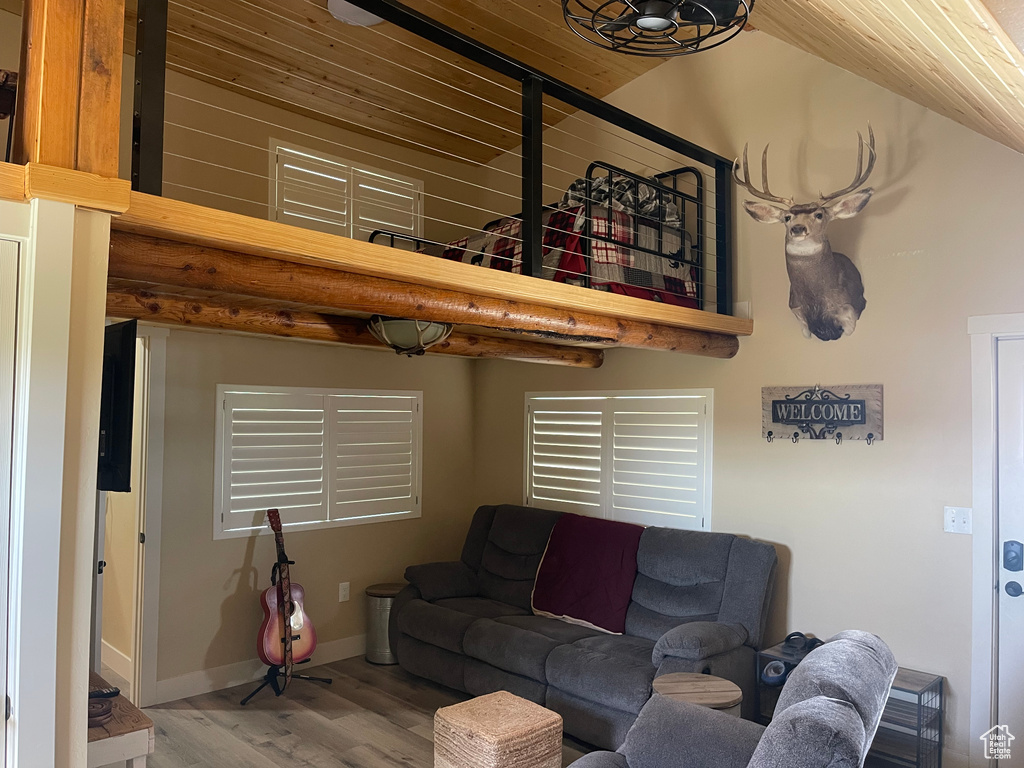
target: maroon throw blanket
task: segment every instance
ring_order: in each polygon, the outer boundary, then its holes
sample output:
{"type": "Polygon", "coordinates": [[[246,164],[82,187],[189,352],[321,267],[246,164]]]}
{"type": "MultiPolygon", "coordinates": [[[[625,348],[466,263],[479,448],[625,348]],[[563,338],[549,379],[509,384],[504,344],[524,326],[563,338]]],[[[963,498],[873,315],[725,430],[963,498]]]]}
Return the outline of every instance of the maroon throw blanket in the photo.
{"type": "Polygon", "coordinates": [[[553,529],[537,575],[532,601],[534,613],[563,619],[619,634],[624,632],[626,615],[637,571],[636,559],[642,526],[567,513],[560,517],[553,529]]]}

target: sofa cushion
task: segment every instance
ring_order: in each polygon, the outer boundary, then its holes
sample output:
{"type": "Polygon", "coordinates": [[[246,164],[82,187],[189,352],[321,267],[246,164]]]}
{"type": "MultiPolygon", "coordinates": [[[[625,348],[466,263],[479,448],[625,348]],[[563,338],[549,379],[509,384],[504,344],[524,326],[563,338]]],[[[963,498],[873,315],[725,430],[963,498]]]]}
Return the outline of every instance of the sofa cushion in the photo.
{"type": "Polygon", "coordinates": [[[636,575],[636,553],[643,527],[632,524],[565,513],[555,524],[537,574],[532,601],[533,612],[546,616],[557,617],[620,634],[624,631],[626,615],[636,575]]]}
{"type": "Polygon", "coordinates": [[[465,658],[465,690],[475,696],[480,696],[499,691],[506,691],[543,706],[546,699],[547,686],[541,682],[507,672],[480,661],[470,658],[465,658]]]}
{"type": "Polygon", "coordinates": [[[855,708],[848,702],[817,695],[792,705],[783,712],[776,714],[764,733],[749,763],[747,768],[817,768],[824,765],[830,768],[859,768],[866,739],[864,726],[855,708]]]}
{"type": "Polygon", "coordinates": [[[518,616],[497,617],[497,622],[531,631],[557,641],[562,644],[570,644],[587,637],[591,637],[600,634],[600,631],[584,626],[546,617],[532,615],[518,616]]]}
{"type": "Polygon", "coordinates": [[[628,636],[603,635],[584,639],[572,645],[560,645],[549,654],[546,665],[546,676],[549,685],[580,699],[598,703],[615,710],[637,714],[650,697],[655,669],[649,660],[653,642],[645,650],[632,643],[606,644],[597,641],[624,641],[628,636]],[[596,647],[587,647],[588,642],[596,647]]]}
{"type": "Polygon", "coordinates": [[[645,638],[626,635],[619,636],[598,635],[576,641],[575,646],[609,655],[626,657],[634,660],[638,663],[644,662],[650,664],[655,643],[645,638]]]}
{"type": "Polygon", "coordinates": [[[625,624],[626,634],[641,636],[656,641],[668,630],[686,621],[718,621],[732,544],[736,537],[732,535],[651,527],[645,529],[641,537],[637,558],[638,572],[625,624]]]}
{"type": "Polygon", "coordinates": [[[490,619],[507,616],[527,615],[524,609],[494,600],[480,597],[459,597],[457,598],[447,598],[435,601],[435,605],[452,610],[478,618],[486,618],[490,619]]]}
{"type": "Polygon", "coordinates": [[[562,513],[549,510],[503,504],[496,509],[482,553],[479,575],[480,595],[527,610],[531,608],[531,595],[536,574],[552,528],[562,513]]]}
{"type": "Polygon", "coordinates": [[[545,663],[550,652],[561,644],[557,641],[534,632],[487,619],[483,619],[473,624],[465,634],[463,646],[467,655],[505,671],[546,684],[545,663]]]}
{"type": "Polygon", "coordinates": [[[764,731],[764,727],[749,721],[731,717],[713,709],[655,694],[645,706],[628,734],[620,750],[628,759],[629,768],[678,768],[684,765],[688,768],[745,768],[755,750],[764,731]]]}
{"type": "Polygon", "coordinates": [[[407,635],[423,642],[457,653],[463,653],[463,638],[470,625],[480,618],[471,614],[427,602],[423,600],[412,600],[404,608],[399,616],[399,629],[407,635]]]}

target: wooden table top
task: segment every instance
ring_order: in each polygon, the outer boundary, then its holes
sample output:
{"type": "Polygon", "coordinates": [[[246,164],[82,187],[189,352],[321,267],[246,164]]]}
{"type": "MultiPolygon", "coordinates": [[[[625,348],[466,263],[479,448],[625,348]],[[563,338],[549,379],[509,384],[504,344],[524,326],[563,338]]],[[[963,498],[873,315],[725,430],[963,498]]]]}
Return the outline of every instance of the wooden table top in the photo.
{"type": "MultiPolygon", "coordinates": [[[[93,742],[130,733],[147,730],[154,731],[154,722],[144,714],[121,694],[112,699],[112,718],[103,725],[88,728],[88,742],[93,742]]],[[[112,687],[101,676],[95,673],[90,673],[90,690],[112,687]]]]}
{"type": "Polygon", "coordinates": [[[667,697],[715,709],[727,709],[741,703],[743,698],[741,689],[733,682],[714,676],[697,673],[673,673],[657,677],[652,684],[655,692],[667,697]]]}

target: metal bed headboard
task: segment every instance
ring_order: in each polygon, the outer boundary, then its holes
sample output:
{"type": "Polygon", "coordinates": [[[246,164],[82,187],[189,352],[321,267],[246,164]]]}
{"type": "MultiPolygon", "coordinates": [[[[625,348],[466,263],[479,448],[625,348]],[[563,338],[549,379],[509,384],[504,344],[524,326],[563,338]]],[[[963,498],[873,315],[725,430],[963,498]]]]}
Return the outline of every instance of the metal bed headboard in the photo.
{"type": "Polygon", "coordinates": [[[584,240],[587,258],[591,257],[591,243],[595,240],[687,264],[694,268],[698,306],[704,308],[704,283],[703,278],[705,247],[705,188],[703,172],[691,165],[646,177],[625,170],[601,161],[591,162],[586,173],[584,240]],[[633,189],[633,209],[624,211],[631,217],[631,242],[624,242],[614,237],[610,225],[604,235],[594,233],[592,210],[594,206],[593,185],[596,180],[594,171],[605,171],[599,177],[607,177],[610,189],[614,187],[616,177],[630,181],[633,189]],[[669,201],[675,202],[680,215],[679,234],[681,242],[679,254],[666,254],[663,246],[666,223],[664,214],[669,201]],[[692,203],[696,208],[696,221],[693,252],[697,255],[693,258],[682,258],[687,230],[686,202],[692,203]],[[641,185],[654,191],[661,215],[652,217],[639,212],[641,185]],[[640,245],[640,229],[641,225],[657,229],[657,250],[640,245]],[[679,178],[692,175],[695,190],[692,194],[679,189],[679,178]],[[671,187],[664,183],[671,180],[671,187]]]}

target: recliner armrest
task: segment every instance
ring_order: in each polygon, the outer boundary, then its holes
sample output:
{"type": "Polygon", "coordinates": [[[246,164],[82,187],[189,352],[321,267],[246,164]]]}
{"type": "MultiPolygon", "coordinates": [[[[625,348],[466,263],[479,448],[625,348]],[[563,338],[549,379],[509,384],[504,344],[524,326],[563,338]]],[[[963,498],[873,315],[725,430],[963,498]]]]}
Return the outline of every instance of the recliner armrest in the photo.
{"type": "Polygon", "coordinates": [[[656,644],[652,654],[652,663],[658,667],[666,657],[674,657],[688,660],[697,661],[741,647],[747,639],[747,632],[741,625],[712,622],[692,622],[676,626],[661,636],[656,644]]]}
{"type": "Polygon", "coordinates": [[[424,600],[431,601],[445,598],[477,596],[479,589],[477,574],[461,561],[441,562],[410,566],[405,570],[405,578],[419,590],[424,600]]]}

